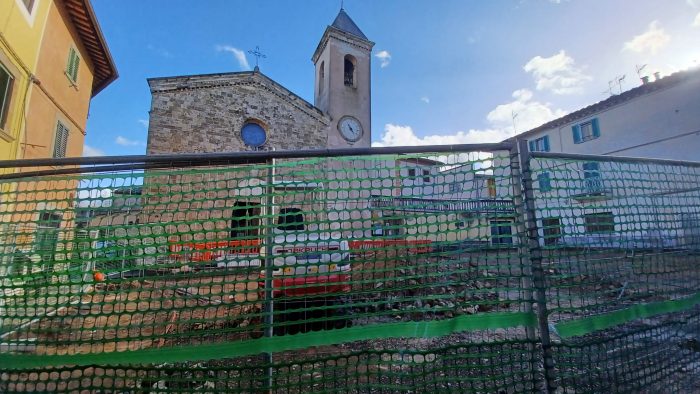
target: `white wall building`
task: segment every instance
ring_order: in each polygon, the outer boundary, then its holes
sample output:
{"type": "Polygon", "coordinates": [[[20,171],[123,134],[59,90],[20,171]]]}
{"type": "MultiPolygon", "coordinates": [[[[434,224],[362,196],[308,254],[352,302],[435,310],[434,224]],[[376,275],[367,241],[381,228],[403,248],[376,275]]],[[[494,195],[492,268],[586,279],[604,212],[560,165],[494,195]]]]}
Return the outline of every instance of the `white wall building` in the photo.
{"type": "MultiPolygon", "coordinates": [[[[653,163],[608,161],[548,159],[532,160],[538,225],[545,244],[564,244],[568,246],[629,248],[670,247],[699,248],[700,218],[700,168],[653,163]]],[[[640,157],[695,161],[700,161],[700,68],[677,73],[643,85],[552,121],[518,136],[527,140],[530,151],[640,157]]]]}
{"type": "Polygon", "coordinates": [[[659,158],[696,161],[700,160],[700,69],[695,69],[679,72],[643,85],[566,115],[516,136],[528,140],[531,150],[557,152],[659,158]]]}

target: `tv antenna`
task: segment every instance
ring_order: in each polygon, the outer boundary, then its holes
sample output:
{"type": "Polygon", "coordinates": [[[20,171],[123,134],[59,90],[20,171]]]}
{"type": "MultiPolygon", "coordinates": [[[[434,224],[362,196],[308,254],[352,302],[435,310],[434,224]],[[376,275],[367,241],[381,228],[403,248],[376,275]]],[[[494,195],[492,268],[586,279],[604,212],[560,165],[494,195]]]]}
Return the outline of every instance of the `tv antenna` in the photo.
{"type": "Polygon", "coordinates": [[[640,79],[642,78],[642,74],[641,73],[647,66],[647,64],[644,64],[640,66],[639,65],[635,65],[636,71],[640,79]]]}
{"type": "Polygon", "coordinates": [[[647,84],[649,81],[649,76],[647,75],[643,75],[642,72],[647,66],[647,64],[644,64],[640,66],[636,65],[635,66],[637,74],[642,83],[643,84],[647,84]]]}
{"type": "Polygon", "coordinates": [[[625,81],[626,75],[624,74],[621,76],[616,78],[618,86],[619,92],[621,95],[622,91],[622,86],[624,79],[625,81]]]}
{"type": "Polygon", "coordinates": [[[513,125],[514,135],[517,135],[516,121],[515,121],[519,114],[511,110],[511,114],[512,120],[513,125]]]}
{"type": "Polygon", "coordinates": [[[613,90],[614,81],[613,80],[609,80],[611,81],[608,81],[608,86],[607,93],[610,95],[608,96],[612,96],[614,95],[613,90]]]}

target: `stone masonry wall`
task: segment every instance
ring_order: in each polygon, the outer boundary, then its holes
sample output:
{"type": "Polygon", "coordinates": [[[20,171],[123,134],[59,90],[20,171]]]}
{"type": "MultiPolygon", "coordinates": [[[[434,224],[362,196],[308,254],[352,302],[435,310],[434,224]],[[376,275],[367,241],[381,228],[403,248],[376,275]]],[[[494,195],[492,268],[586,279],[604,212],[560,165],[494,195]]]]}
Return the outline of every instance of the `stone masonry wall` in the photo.
{"type": "Polygon", "coordinates": [[[153,79],[149,81],[152,94],[147,154],[231,152],[247,150],[240,136],[241,127],[249,118],[263,122],[269,138],[265,146],[281,150],[326,148],[330,120],[312,105],[258,72],[237,73],[153,79]]]}

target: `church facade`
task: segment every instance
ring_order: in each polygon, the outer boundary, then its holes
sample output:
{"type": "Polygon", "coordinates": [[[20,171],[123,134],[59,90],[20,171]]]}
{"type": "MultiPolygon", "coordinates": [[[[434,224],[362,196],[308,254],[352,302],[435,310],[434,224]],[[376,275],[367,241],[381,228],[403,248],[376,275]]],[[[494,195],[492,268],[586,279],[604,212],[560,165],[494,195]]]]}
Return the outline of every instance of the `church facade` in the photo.
{"type": "Polygon", "coordinates": [[[147,154],[231,152],[257,150],[285,150],[329,148],[370,147],[371,141],[371,52],[374,44],[362,32],[342,8],[333,23],[327,27],[312,57],[315,69],[314,105],[308,102],[260,72],[257,66],[254,71],[153,78],[148,80],[152,96],[148,137],[147,154]]]}

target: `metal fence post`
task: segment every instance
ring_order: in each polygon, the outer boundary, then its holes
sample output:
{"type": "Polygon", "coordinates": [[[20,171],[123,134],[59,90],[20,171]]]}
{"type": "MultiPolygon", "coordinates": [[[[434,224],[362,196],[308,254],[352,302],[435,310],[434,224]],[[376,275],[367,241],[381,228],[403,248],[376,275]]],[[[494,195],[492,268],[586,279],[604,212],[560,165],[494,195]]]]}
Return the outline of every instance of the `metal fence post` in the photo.
{"type": "Polygon", "coordinates": [[[547,394],[556,392],[556,381],[548,320],[548,313],[546,303],[546,288],[544,272],[542,265],[542,252],[537,224],[535,200],[533,189],[532,173],[530,169],[530,154],[526,140],[516,139],[516,143],[511,152],[511,167],[516,194],[521,200],[516,206],[522,222],[524,224],[527,244],[523,246],[530,260],[530,273],[538,323],[538,327],[543,355],[544,374],[547,394]]]}
{"type": "MultiPolygon", "coordinates": [[[[273,325],[274,321],[273,278],[273,266],[274,262],[273,253],[273,244],[274,238],[273,229],[274,221],[273,217],[274,205],[274,171],[275,161],[272,157],[268,162],[269,166],[267,173],[266,186],[266,210],[265,214],[266,218],[265,223],[265,256],[264,261],[265,273],[264,290],[265,294],[264,311],[264,323],[265,321],[264,336],[267,338],[272,338],[274,334],[274,329],[273,325]]],[[[272,393],[273,381],[273,353],[265,353],[265,360],[267,364],[265,384],[266,392],[272,393]]]]}

